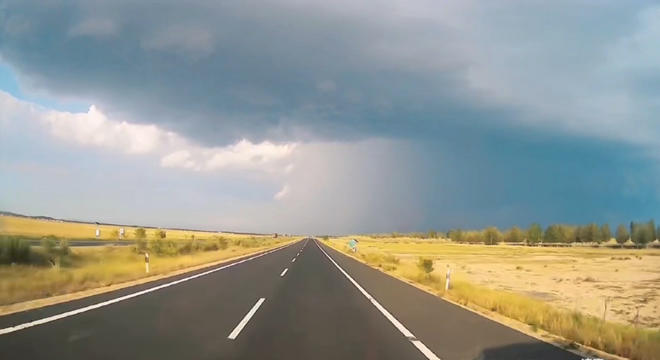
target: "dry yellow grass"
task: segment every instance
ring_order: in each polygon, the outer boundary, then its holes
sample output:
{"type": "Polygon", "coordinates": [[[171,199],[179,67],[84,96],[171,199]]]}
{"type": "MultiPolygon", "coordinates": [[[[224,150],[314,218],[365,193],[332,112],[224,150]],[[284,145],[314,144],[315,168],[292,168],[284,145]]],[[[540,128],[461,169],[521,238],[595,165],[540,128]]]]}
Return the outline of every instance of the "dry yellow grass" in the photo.
{"type": "Polygon", "coordinates": [[[146,275],[143,255],[138,254],[126,247],[74,248],[68,259],[70,265],[66,267],[53,267],[49,268],[25,265],[5,266],[0,267],[0,305],[4,305],[36,299],[81,291],[166,273],[181,269],[242,255],[253,253],[287,243],[298,239],[283,239],[279,241],[270,241],[262,246],[247,248],[232,246],[224,250],[197,253],[172,257],[162,257],[152,256],[150,262],[150,273],[146,275]]]}
{"type": "MultiPolygon", "coordinates": [[[[167,230],[167,240],[190,240],[193,234],[197,241],[222,236],[234,245],[224,250],[208,251],[197,251],[186,255],[170,256],[151,256],[150,273],[145,273],[143,256],[136,253],[131,247],[74,248],[71,253],[63,258],[64,266],[49,267],[29,265],[0,266],[0,305],[4,305],[81,291],[110,285],[157,275],[233,257],[252,253],[296,240],[295,238],[277,238],[265,237],[255,238],[249,235],[223,234],[211,232],[167,230]]],[[[38,238],[50,235],[68,239],[94,239],[96,225],[63,222],[59,222],[4,216],[0,218],[0,235],[14,235],[38,238]]],[[[101,230],[101,239],[115,239],[112,232],[121,228],[112,226],[98,226],[101,230]]],[[[137,228],[125,227],[126,239],[134,238],[133,232],[137,228]]],[[[154,229],[147,229],[147,238],[153,238],[154,229]]],[[[34,252],[45,252],[45,249],[33,249],[34,252]]]]}
{"type": "MultiPolygon", "coordinates": [[[[66,222],[60,222],[23,218],[8,216],[2,216],[0,219],[0,234],[13,235],[18,235],[30,237],[39,237],[51,235],[63,238],[74,239],[91,239],[95,238],[96,225],[92,224],[86,224],[66,222]]],[[[169,230],[167,229],[167,239],[189,239],[193,234],[197,240],[207,238],[216,235],[220,235],[216,232],[169,230]]],[[[116,226],[112,226],[100,225],[99,228],[101,232],[100,239],[111,240],[117,240],[113,235],[114,230],[118,230],[122,227],[116,226]]],[[[124,239],[135,239],[134,231],[138,228],[134,227],[124,227],[125,231],[124,239]]],[[[249,235],[230,234],[221,234],[228,238],[245,238],[249,235]]],[[[146,229],[148,239],[154,235],[154,229],[146,229]]]]}
{"type": "MultiPolygon", "coordinates": [[[[515,292],[503,290],[497,287],[506,277],[513,283],[520,280],[521,274],[530,274],[534,265],[544,270],[548,280],[564,271],[575,266],[588,267],[619,274],[613,266],[604,266],[602,262],[623,262],[636,260],[637,272],[658,272],[660,268],[656,266],[660,253],[656,250],[633,250],[574,248],[565,249],[549,248],[523,248],[503,246],[479,246],[396,240],[374,241],[367,238],[359,238],[359,254],[349,254],[357,257],[369,264],[397,277],[410,280],[433,289],[439,295],[467,306],[492,311],[587,346],[636,360],[660,360],[660,332],[620,323],[607,322],[586,312],[579,312],[561,305],[531,297],[523,291],[515,292]],[[427,276],[415,264],[420,257],[434,259],[436,270],[427,276]],[[452,278],[452,290],[444,292],[444,271],[449,264],[455,272],[452,278]],[[478,268],[477,264],[487,271],[500,270],[483,277],[476,284],[471,276],[478,268]],[[644,258],[648,258],[647,268],[640,264],[644,258]],[[551,257],[546,261],[539,261],[538,256],[551,257]],[[506,264],[506,271],[500,268],[498,264],[506,264]],[[618,260],[627,257],[631,260],[618,260]]],[[[595,278],[582,271],[583,281],[579,284],[572,282],[567,286],[573,288],[579,287],[584,292],[589,292],[595,278]]],[[[348,237],[328,242],[332,246],[346,253],[348,237]]],[[[653,290],[653,286],[641,281],[646,291],[653,290]]]]}

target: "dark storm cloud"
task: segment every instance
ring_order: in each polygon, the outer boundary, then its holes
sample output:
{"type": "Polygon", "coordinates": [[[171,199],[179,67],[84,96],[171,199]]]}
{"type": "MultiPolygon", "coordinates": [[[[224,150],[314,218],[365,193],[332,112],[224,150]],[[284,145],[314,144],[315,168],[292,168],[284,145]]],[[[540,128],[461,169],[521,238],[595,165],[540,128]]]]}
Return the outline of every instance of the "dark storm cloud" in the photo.
{"type": "MultiPolygon", "coordinates": [[[[299,150],[303,159],[287,182],[291,193],[277,204],[242,204],[234,223],[237,228],[304,226],[329,232],[415,230],[419,228],[522,224],[528,221],[629,221],[630,217],[641,220],[658,207],[657,159],[647,153],[660,155],[657,94],[660,58],[660,8],[653,1],[583,0],[531,1],[415,0],[249,1],[0,0],[0,60],[16,70],[22,85],[55,98],[70,97],[94,104],[113,120],[155,124],[208,146],[227,145],[239,139],[310,141],[299,150]],[[259,224],[254,213],[271,222],[259,224]]],[[[205,193],[213,193],[215,179],[205,184],[205,193]]]]}
{"type": "MultiPolygon", "coordinates": [[[[390,119],[407,108],[422,106],[441,92],[438,82],[451,81],[446,74],[429,75],[408,71],[397,63],[396,52],[413,45],[404,42],[420,37],[428,23],[400,20],[385,11],[357,9],[308,5],[294,1],[270,2],[197,1],[193,2],[57,1],[47,2],[14,1],[5,3],[2,19],[5,25],[0,37],[0,55],[38,88],[44,88],[54,95],[68,95],[94,102],[107,112],[120,114],[133,120],[161,124],[207,143],[233,141],[236,137],[263,138],[289,138],[308,135],[336,138],[346,133],[375,134],[396,130],[403,122],[390,119]],[[320,85],[334,84],[329,88],[320,85]]],[[[433,67],[452,66],[448,61],[439,60],[433,67]]]]}
{"type": "MultiPolygon", "coordinates": [[[[443,133],[467,124],[500,126],[527,116],[518,108],[541,107],[545,123],[565,122],[566,113],[557,113],[556,108],[566,109],[573,118],[591,110],[561,103],[564,99],[547,88],[562,92],[555,82],[572,79],[589,67],[595,53],[619,37],[633,32],[637,13],[645,3],[604,3],[599,7],[588,1],[579,2],[573,10],[570,2],[524,4],[459,1],[356,1],[316,2],[296,0],[206,1],[0,0],[0,56],[20,73],[24,83],[57,97],[69,96],[97,104],[105,113],[134,122],[157,123],[209,145],[225,144],[238,138],[286,140],[333,139],[348,140],[374,136],[417,136],[447,125],[443,133]],[[540,53],[529,46],[533,34],[549,53],[540,53]],[[603,19],[617,19],[604,26],[603,19]],[[560,46],[565,41],[571,52],[560,46]],[[526,89],[532,80],[539,83],[526,89]],[[573,48],[580,41],[582,49],[573,48]]],[[[540,123],[534,114],[522,123],[540,123]]],[[[561,125],[573,132],[571,125],[561,125]]]]}

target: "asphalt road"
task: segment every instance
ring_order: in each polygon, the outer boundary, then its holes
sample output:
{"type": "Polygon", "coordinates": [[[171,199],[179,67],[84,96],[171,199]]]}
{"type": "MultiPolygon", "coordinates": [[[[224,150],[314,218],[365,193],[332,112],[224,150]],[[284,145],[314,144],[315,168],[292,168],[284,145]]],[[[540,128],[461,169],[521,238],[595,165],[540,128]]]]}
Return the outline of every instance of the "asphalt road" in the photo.
{"type": "Polygon", "coordinates": [[[484,360],[580,360],[578,356],[540,341],[451,304],[360,263],[318,242],[304,240],[250,260],[245,259],[224,265],[92,297],[35,310],[0,317],[0,358],[4,360],[17,359],[160,359],[259,359],[311,360],[316,359],[351,360],[401,359],[484,360]]]}

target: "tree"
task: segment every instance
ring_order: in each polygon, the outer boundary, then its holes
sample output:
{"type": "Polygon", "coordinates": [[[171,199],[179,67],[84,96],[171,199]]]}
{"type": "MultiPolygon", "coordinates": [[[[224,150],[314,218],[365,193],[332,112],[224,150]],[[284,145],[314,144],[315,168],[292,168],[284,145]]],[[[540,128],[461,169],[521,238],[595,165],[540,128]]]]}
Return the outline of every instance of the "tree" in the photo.
{"type": "Polygon", "coordinates": [[[166,233],[164,230],[160,229],[156,229],[154,233],[154,238],[157,239],[165,239],[166,237],[166,233]]]}
{"type": "Polygon", "coordinates": [[[628,230],[625,225],[621,224],[617,227],[616,235],[616,239],[617,243],[622,244],[624,244],[630,237],[628,230]]]}
{"type": "Polygon", "coordinates": [[[556,224],[552,224],[547,227],[546,232],[545,230],[544,241],[545,241],[549,243],[556,243],[563,242],[563,235],[561,230],[561,226],[556,224]]]}
{"type": "Polygon", "coordinates": [[[656,228],[654,220],[650,220],[648,224],[649,230],[651,234],[651,239],[653,239],[649,242],[655,241],[653,240],[657,239],[658,235],[656,232],[656,228]]]}
{"type": "Polygon", "coordinates": [[[601,238],[601,234],[600,229],[596,223],[591,223],[583,228],[584,241],[587,242],[600,242],[601,238]]]}
{"type": "Polygon", "coordinates": [[[630,228],[629,235],[630,233],[630,238],[632,241],[632,237],[635,232],[635,225],[636,225],[632,220],[630,224],[630,228]]]}
{"type": "Polygon", "coordinates": [[[542,241],[543,234],[543,230],[539,224],[538,223],[534,223],[528,228],[527,232],[528,236],[528,241],[532,243],[536,243],[542,241]]]}
{"type": "Polygon", "coordinates": [[[603,224],[601,227],[601,242],[609,242],[611,239],[612,238],[612,234],[609,224],[603,224]]]}
{"type": "Polygon", "coordinates": [[[137,228],[134,232],[136,239],[141,240],[145,239],[147,237],[146,230],[143,228],[137,228]]]}
{"type": "Polygon", "coordinates": [[[502,236],[501,232],[497,229],[497,227],[492,226],[487,228],[482,232],[482,237],[485,244],[492,245],[501,242],[502,236]]]}
{"type": "Polygon", "coordinates": [[[448,234],[448,235],[450,239],[451,240],[455,242],[459,242],[463,241],[463,233],[461,229],[457,229],[455,230],[450,230],[448,234]]]}
{"type": "Polygon", "coordinates": [[[517,227],[513,227],[506,233],[504,241],[512,243],[518,243],[523,241],[524,237],[523,233],[521,229],[517,227]]]}
{"type": "Polygon", "coordinates": [[[433,239],[437,239],[438,237],[438,235],[436,231],[434,230],[430,230],[428,233],[428,238],[433,239]]]}
{"type": "Polygon", "coordinates": [[[652,242],[655,238],[655,224],[653,220],[646,223],[633,223],[633,232],[631,235],[632,240],[635,244],[644,246],[646,244],[652,242]]]}
{"type": "Polygon", "coordinates": [[[559,227],[561,234],[561,242],[567,244],[572,243],[577,241],[577,227],[566,225],[560,225],[559,227]]]}
{"type": "Polygon", "coordinates": [[[660,225],[658,225],[656,231],[656,240],[660,240],[660,225]]]}

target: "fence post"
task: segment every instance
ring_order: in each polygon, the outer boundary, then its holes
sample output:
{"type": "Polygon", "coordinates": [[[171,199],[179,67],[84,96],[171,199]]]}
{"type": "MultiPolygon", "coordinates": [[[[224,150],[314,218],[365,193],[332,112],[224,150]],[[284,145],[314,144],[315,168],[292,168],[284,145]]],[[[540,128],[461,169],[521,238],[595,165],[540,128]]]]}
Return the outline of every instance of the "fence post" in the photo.
{"type": "Polygon", "coordinates": [[[608,297],[606,297],[605,300],[604,308],[603,319],[604,323],[606,321],[606,317],[608,302],[608,297]]]}

